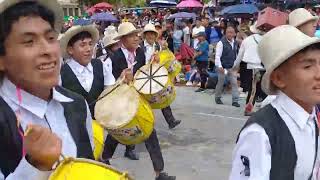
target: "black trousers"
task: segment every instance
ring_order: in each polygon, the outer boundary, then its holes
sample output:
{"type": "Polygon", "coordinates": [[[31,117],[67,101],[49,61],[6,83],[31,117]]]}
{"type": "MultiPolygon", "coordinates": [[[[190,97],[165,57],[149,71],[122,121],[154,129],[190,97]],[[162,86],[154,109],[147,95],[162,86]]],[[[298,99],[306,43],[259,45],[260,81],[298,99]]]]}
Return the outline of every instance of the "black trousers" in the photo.
{"type": "MultiPolygon", "coordinates": [[[[260,81],[257,82],[256,87],[256,92],[253,102],[253,106],[255,103],[257,98],[265,99],[267,96],[267,94],[265,94],[261,87],[261,80],[260,81]]],[[[249,101],[252,90],[252,79],[253,81],[252,76],[253,70],[249,70],[251,71],[251,76],[250,76],[251,78],[247,79],[250,81],[247,83],[251,84],[249,86],[248,92],[248,95],[246,99],[246,105],[249,101]]],[[[264,76],[265,71],[260,71],[261,77],[262,80],[262,78],[263,74],[264,76]]]]}
{"type": "Polygon", "coordinates": [[[167,107],[163,109],[161,109],[163,115],[165,119],[169,126],[170,125],[175,121],[175,119],[173,115],[172,110],[170,106],[167,107]]]}
{"type": "MultiPolygon", "coordinates": [[[[159,172],[163,171],[164,167],[164,162],[161,151],[159,142],[156,131],[154,128],[153,131],[148,139],[144,142],[147,150],[149,153],[151,160],[153,164],[154,170],[159,172]]],[[[119,142],[116,140],[110,135],[108,135],[106,140],[105,143],[104,151],[102,157],[102,158],[107,160],[111,159],[116,149],[119,142]]]]}
{"type": "Polygon", "coordinates": [[[197,61],[196,64],[198,70],[200,74],[201,84],[201,88],[203,88],[204,89],[206,84],[208,75],[207,71],[208,67],[208,61],[197,61]]]}

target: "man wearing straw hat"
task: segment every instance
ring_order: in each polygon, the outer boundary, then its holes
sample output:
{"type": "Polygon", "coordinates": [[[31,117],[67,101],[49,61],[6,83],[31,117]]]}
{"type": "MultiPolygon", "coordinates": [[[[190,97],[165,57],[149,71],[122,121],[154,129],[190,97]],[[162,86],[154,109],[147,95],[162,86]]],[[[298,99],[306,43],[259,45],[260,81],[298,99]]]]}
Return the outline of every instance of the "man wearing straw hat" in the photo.
{"type": "Polygon", "coordinates": [[[236,61],[234,62],[233,69],[239,69],[241,61],[245,62],[248,66],[246,67],[251,74],[251,76],[249,77],[244,77],[249,81],[244,83],[250,83],[249,86],[248,95],[246,101],[246,106],[244,114],[247,116],[251,115],[253,111],[253,105],[254,105],[257,98],[265,99],[268,96],[262,91],[261,86],[261,82],[260,80],[265,71],[262,63],[260,58],[258,54],[258,46],[264,32],[256,28],[257,21],[251,27],[250,25],[250,30],[253,34],[242,41],[239,52],[236,61]],[[249,103],[251,97],[252,100],[254,101],[249,103]],[[254,94],[252,94],[252,90],[254,90],[254,94]]]}
{"type": "Polygon", "coordinates": [[[91,120],[90,112],[84,98],[63,88],[58,86],[60,67],[60,50],[57,38],[62,25],[62,9],[56,0],[17,1],[9,0],[1,0],[0,5],[0,74],[1,78],[0,91],[0,144],[0,179],[17,180],[17,179],[32,180],[36,179],[47,180],[61,154],[74,158],[79,157],[93,159],[92,145],[91,120]]]}
{"type": "MultiPolygon", "coordinates": [[[[119,25],[118,30],[119,35],[115,39],[119,39],[121,44],[121,48],[116,51],[113,56],[111,56],[113,74],[116,79],[125,74],[126,77],[132,77],[127,79],[133,80],[133,74],[140,68],[145,65],[146,60],[145,55],[143,50],[140,46],[139,48],[140,38],[139,36],[140,30],[136,29],[133,24],[128,22],[124,22],[119,25]]],[[[156,175],[156,180],[174,180],[176,176],[169,176],[167,173],[163,172],[164,168],[164,162],[159,142],[155,128],[149,138],[145,142],[146,147],[149,153],[156,175]]],[[[114,153],[119,142],[116,141],[112,136],[108,135],[106,140],[105,151],[102,158],[107,160],[111,159],[114,153]]]]}
{"type": "Polygon", "coordinates": [[[314,170],[315,164],[318,164],[318,140],[319,132],[315,107],[320,101],[320,39],[313,37],[309,37],[294,27],[289,25],[284,25],[273,29],[264,35],[258,46],[258,52],[265,67],[266,71],[262,79],[262,87],[265,92],[270,95],[277,95],[277,98],[270,104],[261,109],[250,117],[239,134],[233,156],[232,170],[230,180],[247,179],[257,179],[262,180],[273,179],[293,179],[306,180],[313,179],[318,172],[314,170]]]}
{"type": "MultiPolygon", "coordinates": [[[[147,24],[144,28],[144,29],[142,33],[144,40],[141,44],[140,46],[143,47],[146,59],[146,63],[150,62],[153,56],[154,56],[156,52],[161,50],[161,47],[159,43],[157,42],[156,41],[158,36],[158,32],[153,24],[147,24]]],[[[172,110],[170,106],[167,107],[161,110],[164,117],[169,126],[170,130],[174,128],[181,123],[181,120],[176,120],[172,113],[172,110]]]]}

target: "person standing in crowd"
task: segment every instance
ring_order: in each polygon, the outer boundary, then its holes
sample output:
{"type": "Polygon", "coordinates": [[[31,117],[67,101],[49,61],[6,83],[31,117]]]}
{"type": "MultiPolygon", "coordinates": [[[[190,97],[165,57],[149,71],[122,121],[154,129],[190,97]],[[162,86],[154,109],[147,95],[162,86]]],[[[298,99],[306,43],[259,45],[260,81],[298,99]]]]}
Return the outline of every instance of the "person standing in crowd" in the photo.
{"type": "Polygon", "coordinates": [[[235,59],[236,60],[238,49],[238,44],[235,40],[236,32],[235,28],[232,26],[228,26],[226,30],[226,34],[218,43],[216,47],[215,63],[216,69],[217,67],[218,78],[218,82],[216,86],[215,96],[215,100],[216,104],[223,104],[221,97],[223,92],[225,79],[227,75],[229,79],[232,87],[232,106],[239,107],[241,106],[238,102],[239,98],[239,94],[237,80],[236,72],[232,69],[235,59]]]}
{"type": "Polygon", "coordinates": [[[168,21],[166,24],[165,28],[166,28],[164,32],[163,33],[163,37],[165,41],[166,39],[168,46],[168,47],[170,50],[170,51],[174,52],[173,37],[173,29],[172,29],[173,27],[172,22],[168,21]]]}
{"type": "Polygon", "coordinates": [[[219,27],[218,26],[218,21],[213,21],[211,27],[211,32],[209,37],[209,41],[208,42],[215,47],[216,45],[220,40],[223,36],[221,31],[219,27]]]}
{"type": "Polygon", "coordinates": [[[45,1],[41,0],[35,1],[23,1],[1,0],[0,5],[0,71],[0,109],[0,125],[1,129],[0,144],[0,179],[13,180],[23,179],[28,180],[47,180],[62,154],[74,158],[82,158],[93,159],[93,152],[92,123],[89,108],[84,98],[59,86],[60,54],[58,35],[62,27],[61,21],[63,12],[59,4],[56,0],[45,1]]]}
{"type": "Polygon", "coordinates": [[[200,32],[195,36],[198,38],[199,42],[195,52],[194,59],[196,60],[196,64],[199,74],[200,72],[201,83],[200,88],[195,91],[196,92],[201,92],[205,90],[208,76],[207,70],[208,68],[208,58],[209,48],[209,44],[206,39],[206,33],[204,32],[200,32]]]}
{"type": "Polygon", "coordinates": [[[184,32],[183,34],[182,28],[182,24],[180,23],[179,22],[176,26],[176,28],[173,33],[173,38],[174,52],[176,53],[180,51],[180,48],[182,43],[184,32]]]}
{"type": "Polygon", "coordinates": [[[320,101],[320,90],[319,86],[320,82],[320,39],[308,36],[303,33],[294,27],[289,25],[284,25],[275,28],[264,35],[258,46],[258,52],[266,70],[262,80],[262,87],[265,92],[270,95],[277,95],[277,98],[270,104],[261,109],[250,117],[240,132],[234,152],[230,180],[247,179],[257,179],[261,180],[276,179],[294,179],[305,180],[314,179],[317,172],[313,169],[318,162],[318,140],[319,132],[315,107],[320,101]]]}
{"type": "Polygon", "coordinates": [[[209,18],[206,16],[205,16],[201,18],[201,23],[204,28],[205,28],[206,38],[207,42],[211,42],[210,41],[211,30],[212,30],[210,25],[209,24],[209,18]]]}
{"type": "Polygon", "coordinates": [[[248,77],[246,77],[247,81],[243,83],[248,83],[249,88],[247,97],[246,102],[247,106],[244,113],[247,116],[251,115],[253,111],[252,112],[253,108],[249,107],[252,104],[248,104],[251,96],[252,89],[256,89],[252,105],[254,105],[256,100],[259,98],[259,99],[263,100],[268,96],[262,91],[261,86],[261,78],[265,72],[264,67],[258,54],[258,45],[262,38],[262,36],[265,32],[261,31],[256,28],[256,23],[254,23],[250,28],[251,33],[254,33],[252,35],[243,40],[242,44],[241,44],[237,58],[235,62],[234,61],[233,69],[239,69],[240,64],[243,60],[247,65],[246,69],[248,69],[249,70],[251,75],[248,77]]]}
{"type": "Polygon", "coordinates": [[[201,25],[201,21],[200,19],[196,19],[196,25],[192,30],[193,44],[193,48],[196,49],[199,42],[197,38],[196,39],[196,35],[200,32],[205,32],[205,28],[201,25]]]}
{"type": "MultiPolygon", "coordinates": [[[[118,30],[119,36],[115,39],[120,39],[121,48],[117,50],[111,58],[112,64],[112,71],[115,78],[118,79],[119,77],[124,75],[129,80],[133,80],[133,76],[137,70],[146,64],[146,59],[143,47],[139,47],[140,39],[138,35],[141,31],[136,29],[132,23],[125,22],[119,25],[118,30]],[[134,65],[135,61],[137,63],[134,65]]],[[[156,131],[155,128],[149,138],[145,142],[146,147],[151,159],[156,175],[156,180],[174,180],[177,178],[174,176],[169,176],[167,173],[163,172],[164,168],[164,162],[156,131]]],[[[105,149],[108,153],[104,153],[102,158],[106,160],[111,159],[114,153],[119,142],[114,139],[111,135],[108,135],[106,141],[105,145],[105,149]]]]}
{"type": "MultiPolygon", "coordinates": [[[[143,48],[145,54],[146,64],[150,62],[154,56],[156,52],[161,50],[161,48],[160,44],[156,41],[158,34],[153,24],[149,24],[145,26],[143,31],[142,33],[144,40],[140,46],[144,48],[144,50],[143,48]]],[[[163,115],[170,129],[172,129],[174,128],[181,123],[181,120],[176,120],[172,113],[172,110],[170,106],[167,107],[161,110],[163,115]]]]}
{"type": "Polygon", "coordinates": [[[183,43],[188,44],[186,45],[191,46],[191,38],[190,33],[191,33],[188,24],[187,26],[187,22],[184,21],[183,24],[183,43]]]}

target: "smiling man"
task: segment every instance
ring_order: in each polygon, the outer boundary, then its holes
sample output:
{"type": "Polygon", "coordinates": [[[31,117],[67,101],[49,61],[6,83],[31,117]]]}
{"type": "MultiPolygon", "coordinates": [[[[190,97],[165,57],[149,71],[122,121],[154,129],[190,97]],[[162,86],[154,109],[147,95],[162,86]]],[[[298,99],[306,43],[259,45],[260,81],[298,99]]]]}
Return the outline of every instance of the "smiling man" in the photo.
{"type": "Polygon", "coordinates": [[[0,3],[0,71],[1,75],[0,98],[0,179],[14,180],[19,179],[33,180],[38,179],[47,179],[61,154],[71,157],[80,157],[93,159],[92,145],[91,120],[90,112],[84,98],[58,86],[60,67],[60,50],[57,35],[61,28],[62,10],[56,0],[19,1],[3,0],[0,3]]]}

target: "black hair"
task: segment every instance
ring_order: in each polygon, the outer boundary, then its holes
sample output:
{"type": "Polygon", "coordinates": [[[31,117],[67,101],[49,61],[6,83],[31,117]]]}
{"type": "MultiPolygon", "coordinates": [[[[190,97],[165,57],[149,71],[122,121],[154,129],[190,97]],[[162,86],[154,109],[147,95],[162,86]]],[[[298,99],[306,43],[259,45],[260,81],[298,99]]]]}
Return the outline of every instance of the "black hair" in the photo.
{"type": "Polygon", "coordinates": [[[85,31],[81,32],[77,34],[70,39],[68,43],[68,47],[71,46],[72,46],[79,40],[83,40],[87,38],[92,38],[92,36],[88,31],[85,31]]]}
{"type": "Polygon", "coordinates": [[[23,17],[34,16],[38,16],[49,23],[53,29],[54,27],[55,17],[53,12],[45,7],[41,5],[37,2],[33,2],[27,1],[29,2],[24,2],[18,3],[8,8],[2,13],[0,15],[0,56],[6,55],[5,54],[5,50],[4,43],[7,37],[11,32],[12,28],[12,25],[19,20],[19,18],[23,17]]]}

